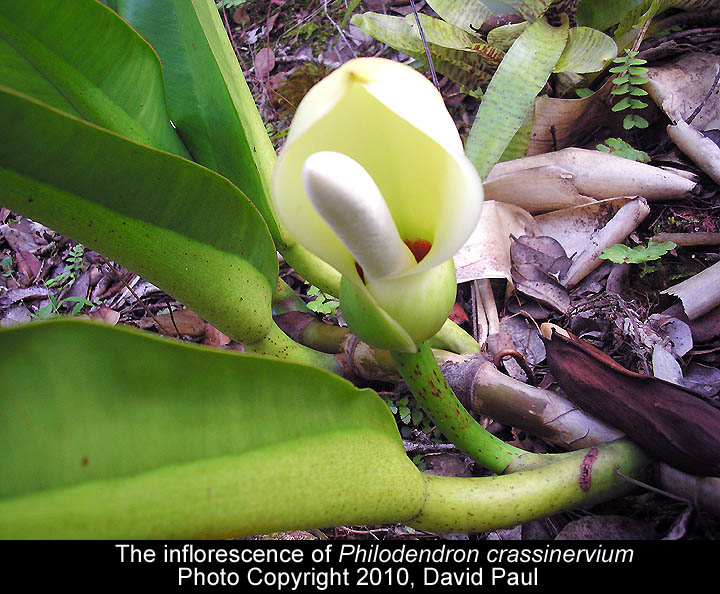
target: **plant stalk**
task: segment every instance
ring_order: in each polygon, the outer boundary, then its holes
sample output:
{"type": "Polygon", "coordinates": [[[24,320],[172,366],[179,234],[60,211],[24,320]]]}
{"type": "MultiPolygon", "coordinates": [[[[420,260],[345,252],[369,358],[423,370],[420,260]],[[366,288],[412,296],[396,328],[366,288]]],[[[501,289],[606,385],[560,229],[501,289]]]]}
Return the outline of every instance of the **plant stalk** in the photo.
{"type": "Polygon", "coordinates": [[[267,335],[258,342],[243,344],[245,351],[275,357],[282,360],[310,365],[341,375],[342,371],[340,362],[334,355],[313,350],[296,342],[289,337],[273,322],[267,335]]]}
{"type": "Polygon", "coordinates": [[[502,473],[518,456],[542,458],[536,454],[530,454],[506,443],[491,434],[472,417],[458,400],[443,375],[429,346],[425,343],[419,346],[417,353],[390,352],[402,377],[426,413],[446,437],[471,458],[492,471],[502,473]]]}
{"type": "Polygon", "coordinates": [[[426,475],[426,498],[421,513],[408,523],[415,528],[436,532],[480,532],[519,524],[573,507],[593,504],[619,496],[635,489],[634,485],[616,475],[617,468],[626,476],[640,476],[648,460],[638,447],[626,440],[619,440],[599,447],[551,457],[552,462],[530,470],[523,470],[509,475],[475,478],[461,478],[426,475]]]}

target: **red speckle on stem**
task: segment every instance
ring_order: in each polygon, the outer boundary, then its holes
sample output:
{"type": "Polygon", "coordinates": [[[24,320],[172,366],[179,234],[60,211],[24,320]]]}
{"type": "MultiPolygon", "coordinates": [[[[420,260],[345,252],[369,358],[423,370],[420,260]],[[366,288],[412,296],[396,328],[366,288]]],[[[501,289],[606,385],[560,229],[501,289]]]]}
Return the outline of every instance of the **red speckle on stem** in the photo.
{"type": "Polygon", "coordinates": [[[414,240],[404,240],[404,242],[410,250],[418,263],[422,261],[432,247],[431,243],[423,239],[416,239],[414,240]]]}
{"type": "Polygon", "coordinates": [[[586,492],[590,490],[591,486],[591,480],[592,466],[597,459],[599,454],[598,448],[591,448],[585,456],[581,464],[580,469],[579,484],[581,489],[586,492]]]}

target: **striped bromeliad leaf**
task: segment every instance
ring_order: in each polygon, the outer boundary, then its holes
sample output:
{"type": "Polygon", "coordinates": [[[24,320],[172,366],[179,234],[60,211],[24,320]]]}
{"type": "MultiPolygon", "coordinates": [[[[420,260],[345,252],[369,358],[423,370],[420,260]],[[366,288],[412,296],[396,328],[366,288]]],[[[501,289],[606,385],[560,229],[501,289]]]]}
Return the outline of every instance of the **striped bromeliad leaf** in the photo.
{"type": "MultiPolygon", "coordinates": [[[[491,47],[480,38],[444,21],[420,14],[420,21],[437,71],[469,89],[474,90],[486,87],[504,55],[502,51],[491,47]]],[[[394,48],[420,60],[425,60],[424,48],[412,14],[405,17],[396,17],[373,13],[366,13],[362,15],[355,15],[351,22],[367,33],[394,48]]]]}

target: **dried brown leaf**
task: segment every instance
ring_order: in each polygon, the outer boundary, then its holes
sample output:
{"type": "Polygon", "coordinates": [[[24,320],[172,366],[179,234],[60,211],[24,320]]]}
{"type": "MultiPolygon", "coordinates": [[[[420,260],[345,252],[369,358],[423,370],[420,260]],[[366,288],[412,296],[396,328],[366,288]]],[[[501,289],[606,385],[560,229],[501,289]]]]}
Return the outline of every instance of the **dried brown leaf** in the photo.
{"type": "Polygon", "coordinates": [[[255,74],[258,79],[266,79],[275,66],[275,56],[273,50],[265,46],[264,48],[260,49],[256,55],[254,60],[255,74]]]}
{"type": "Polygon", "coordinates": [[[634,373],[622,367],[603,352],[574,337],[564,337],[552,330],[550,337],[545,339],[547,359],[551,372],[570,399],[587,412],[623,431],[650,455],[683,471],[703,476],[720,476],[720,410],[714,408],[690,391],[659,379],[634,373]]]}

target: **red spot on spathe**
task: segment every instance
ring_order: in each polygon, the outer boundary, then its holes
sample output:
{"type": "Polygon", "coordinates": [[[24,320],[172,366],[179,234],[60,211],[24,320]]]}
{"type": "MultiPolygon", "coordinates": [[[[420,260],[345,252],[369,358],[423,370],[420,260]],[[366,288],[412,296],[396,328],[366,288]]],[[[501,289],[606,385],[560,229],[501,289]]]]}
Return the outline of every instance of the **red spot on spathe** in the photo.
{"type": "Polygon", "coordinates": [[[404,240],[404,242],[410,250],[418,263],[422,261],[432,248],[432,244],[424,239],[416,239],[414,240],[404,240]]]}
{"type": "MultiPolygon", "coordinates": [[[[432,244],[430,242],[423,239],[418,239],[414,240],[403,240],[412,253],[417,263],[422,261],[432,248],[432,244]]],[[[362,282],[365,283],[364,271],[358,262],[354,262],[355,268],[362,282]]]]}
{"type": "Polygon", "coordinates": [[[365,281],[364,272],[362,268],[359,263],[355,262],[355,268],[363,284],[365,284],[365,281]]]}

